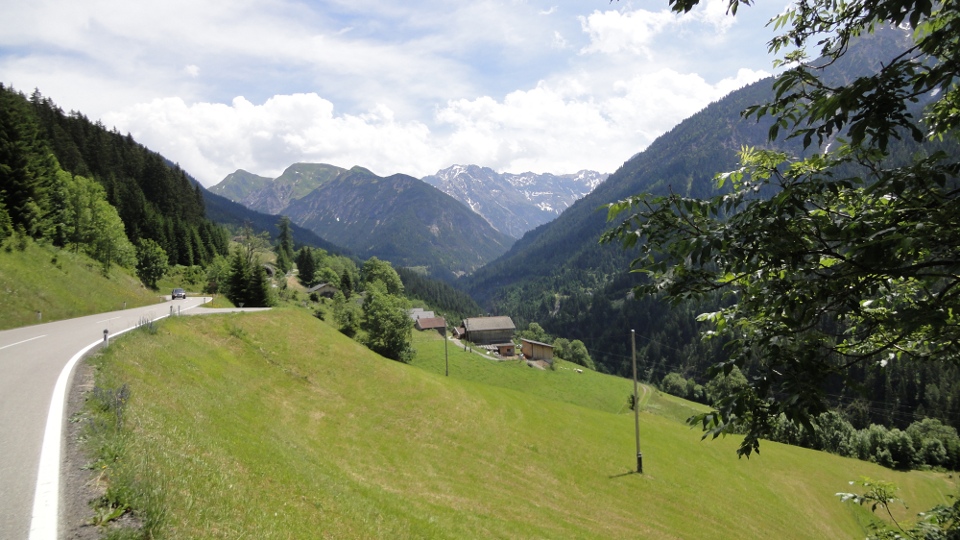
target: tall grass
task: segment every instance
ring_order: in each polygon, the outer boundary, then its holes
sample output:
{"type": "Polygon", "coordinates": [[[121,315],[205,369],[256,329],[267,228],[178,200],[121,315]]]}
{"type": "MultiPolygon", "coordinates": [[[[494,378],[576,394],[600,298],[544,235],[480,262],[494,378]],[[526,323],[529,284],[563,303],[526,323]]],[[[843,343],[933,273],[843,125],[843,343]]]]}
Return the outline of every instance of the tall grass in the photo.
{"type": "Polygon", "coordinates": [[[84,255],[48,246],[40,246],[29,240],[24,251],[0,249],[0,295],[3,299],[3,307],[0,311],[0,329],[5,329],[97,313],[150,304],[159,301],[158,293],[144,288],[138,279],[116,266],[105,276],[99,264],[84,255]]]}
{"type": "Polygon", "coordinates": [[[472,365],[482,358],[451,359],[451,377],[438,373],[435,345],[419,343],[414,366],[381,359],[301,309],[280,309],[269,312],[179,318],[163,322],[156,333],[135,332],[118,339],[97,360],[99,386],[129,385],[123,453],[111,467],[115,479],[135,479],[133,490],[148,493],[143,514],[162,517],[150,534],[160,538],[862,538],[865,510],[840,503],[833,493],[849,490],[848,481],[864,476],[894,480],[915,509],[942,502],[955,487],[947,476],[926,472],[896,473],[868,463],[771,443],[752,459],[737,459],[735,439],[699,442],[699,434],[666,415],[643,413],[641,430],[645,475],[630,474],[635,463],[632,415],[622,411],[628,391],[621,380],[593,373],[549,372],[511,364],[472,365]]]}

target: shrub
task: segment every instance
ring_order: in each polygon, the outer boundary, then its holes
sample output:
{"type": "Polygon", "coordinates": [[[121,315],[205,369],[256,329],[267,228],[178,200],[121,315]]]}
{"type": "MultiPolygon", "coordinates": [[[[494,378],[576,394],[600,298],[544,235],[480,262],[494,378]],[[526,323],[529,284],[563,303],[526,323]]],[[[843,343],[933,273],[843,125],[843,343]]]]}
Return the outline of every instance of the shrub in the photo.
{"type": "Polygon", "coordinates": [[[681,375],[674,372],[669,373],[661,380],[660,389],[669,394],[680,397],[688,397],[688,381],[681,375]]]}

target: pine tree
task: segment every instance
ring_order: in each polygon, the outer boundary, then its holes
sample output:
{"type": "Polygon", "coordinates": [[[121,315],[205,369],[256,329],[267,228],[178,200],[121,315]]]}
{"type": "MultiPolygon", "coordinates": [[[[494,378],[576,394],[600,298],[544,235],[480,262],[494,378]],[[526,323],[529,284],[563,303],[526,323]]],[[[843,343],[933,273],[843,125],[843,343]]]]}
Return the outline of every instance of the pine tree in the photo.
{"type": "Polygon", "coordinates": [[[306,286],[312,286],[314,283],[314,275],[316,271],[316,265],[312,249],[305,246],[298,251],[296,259],[300,282],[306,286]]]}
{"type": "Polygon", "coordinates": [[[14,227],[21,226],[29,235],[38,238],[44,235],[43,217],[47,210],[50,187],[52,183],[56,166],[33,114],[23,96],[0,87],[0,184],[2,188],[0,199],[5,205],[14,227]]]}
{"type": "Polygon", "coordinates": [[[247,290],[246,305],[252,307],[267,307],[273,304],[271,299],[270,290],[270,283],[264,266],[257,264],[251,270],[251,274],[247,290]]]}
{"type": "Polygon", "coordinates": [[[350,274],[346,268],[341,274],[340,285],[340,289],[345,297],[348,299],[351,297],[353,290],[353,283],[350,274]]]}
{"type": "Polygon", "coordinates": [[[236,305],[246,304],[251,274],[251,269],[240,250],[237,250],[231,259],[229,272],[226,285],[226,294],[229,300],[236,305]]]}
{"type": "Polygon", "coordinates": [[[281,216],[277,224],[279,232],[276,250],[277,256],[277,264],[281,271],[285,274],[291,269],[291,265],[294,258],[293,239],[290,223],[290,219],[286,216],[281,216]]]}

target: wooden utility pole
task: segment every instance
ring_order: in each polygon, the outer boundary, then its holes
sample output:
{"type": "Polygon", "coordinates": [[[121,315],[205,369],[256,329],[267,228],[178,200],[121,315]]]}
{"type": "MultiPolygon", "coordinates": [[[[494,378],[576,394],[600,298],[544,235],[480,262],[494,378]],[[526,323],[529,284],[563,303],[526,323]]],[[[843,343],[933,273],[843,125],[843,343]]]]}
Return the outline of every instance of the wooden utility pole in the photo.
{"type": "Polygon", "coordinates": [[[445,376],[449,377],[449,366],[447,346],[448,339],[447,338],[447,328],[446,323],[444,323],[443,334],[444,339],[445,359],[445,376]]]}
{"type": "Polygon", "coordinates": [[[639,405],[636,355],[635,330],[631,330],[632,354],[633,378],[633,390],[634,388],[633,398],[635,417],[636,454],[637,460],[637,473],[643,474],[642,454],[640,448],[639,419],[639,412],[640,404],[639,405]]]}

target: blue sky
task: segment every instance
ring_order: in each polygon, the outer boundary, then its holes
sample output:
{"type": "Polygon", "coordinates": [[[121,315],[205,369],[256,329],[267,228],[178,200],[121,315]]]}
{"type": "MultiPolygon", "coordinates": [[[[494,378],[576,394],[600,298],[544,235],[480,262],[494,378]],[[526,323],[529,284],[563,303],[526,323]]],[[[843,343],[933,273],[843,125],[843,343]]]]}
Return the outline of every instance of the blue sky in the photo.
{"type": "Polygon", "coordinates": [[[345,167],[361,165],[381,175],[401,173],[422,177],[454,164],[475,164],[506,172],[569,173],[584,169],[612,172],[656,137],[713,101],[772,72],[772,59],[765,47],[773,32],[764,24],[787,5],[783,0],[766,1],[727,17],[723,0],[709,0],[684,17],[670,13],[666,0],[623,1],[593,0],[518,0],[457,2],[433,0],[378,1],[194,0],[141,1],[137,0],[3,0],[0,21],[0,81],[27,93],[37,88],[67,111],[76,110],[124,133],[175,161],[208,187],[239,168],[273,178],[294,162],[323,162],[345,167]]]}

